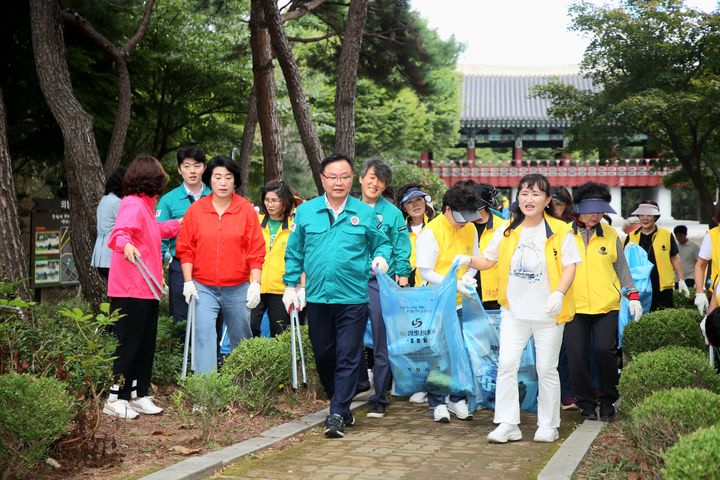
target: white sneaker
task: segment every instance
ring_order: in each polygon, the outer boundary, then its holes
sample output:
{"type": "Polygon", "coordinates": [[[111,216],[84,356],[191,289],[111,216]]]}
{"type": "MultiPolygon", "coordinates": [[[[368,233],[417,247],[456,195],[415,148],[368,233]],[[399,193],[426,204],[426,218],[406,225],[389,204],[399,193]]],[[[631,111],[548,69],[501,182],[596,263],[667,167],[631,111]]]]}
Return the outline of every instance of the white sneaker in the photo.
{"type": "Polygon", "coordinates": [[[409,401],[411,403],[421,404],[425,404],[427,400],[427,393],[425,392],[417,392],[410,396],[409,401]]]}
{"type": "Polygon", "coordinates": [[[557,440],[559,437],[558,429],[556,428],[541,427],[537,429],[534,437],[534,441],[544,443],[551,443],[557,440]]]}
{"type": "Polygon", "coordinates": [[[126,400],[118,399],[120,400],[113,401],[107,400],[103,407],[103,413],[116,417],[125,419],[129,420],[137,418],[140,414],[135,410],[134,410],[126,400]]]}
{"type": "Polygon", "coordinates": [[[448,401],[447,405],[447,409],[456,416],[460,420],[473,420],[473,414],[469,412],[469,411],[466,399],[462,399],[457,402],[448,401]]]}
{"type": "Polygon", "coordinates": [[[437,406],[433,409],[434,421],[441,423],[450,423],[450,417],[447,406],[444,404],[442,404],[437,406]]]}
{"type": "Polygon", "coordinates": [[[522,440],[522,433],[517,425],[506,423],[500,423],[497,428],[487,435],[487,439],[489,443],[504,443],[518,441],[522,440]]]}
{"type": "Polygon", "coordinates": [[[138,412],[149,415],[153,415],[161,413],[164,410],[155,404],[150,396],[146,396],[131,400],[130,404],[133,409],[138,412]]]}

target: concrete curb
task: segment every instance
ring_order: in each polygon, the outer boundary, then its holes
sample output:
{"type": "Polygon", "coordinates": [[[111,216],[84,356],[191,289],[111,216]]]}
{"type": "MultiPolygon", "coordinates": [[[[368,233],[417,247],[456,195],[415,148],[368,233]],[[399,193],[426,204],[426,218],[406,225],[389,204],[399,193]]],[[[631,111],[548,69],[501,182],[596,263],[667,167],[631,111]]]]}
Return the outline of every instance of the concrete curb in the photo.
{"type": "MultiPolygon", "coordinates": [[[[141,478],[145,480],[198,480],[206,478],[227,465],[240,459],[245,456],[262,450],[274,444],[322,424],[329,413],[329,408],[306,415],[299,419],[269,429],[256,436],[217,451],[211,452],[202,456],[192,457],[141,478]]],[[[350,406],[352,412],[368,404],[368,393],[357,397],[350,406]]]]}
{"type": "Polygon", "coordinates": [[[562,444],[537,477],[538,480],[569,480],[597,436],[607,424],[603,422],[591,420],[586,420],[580,425],[573,432],[562,444]]]}

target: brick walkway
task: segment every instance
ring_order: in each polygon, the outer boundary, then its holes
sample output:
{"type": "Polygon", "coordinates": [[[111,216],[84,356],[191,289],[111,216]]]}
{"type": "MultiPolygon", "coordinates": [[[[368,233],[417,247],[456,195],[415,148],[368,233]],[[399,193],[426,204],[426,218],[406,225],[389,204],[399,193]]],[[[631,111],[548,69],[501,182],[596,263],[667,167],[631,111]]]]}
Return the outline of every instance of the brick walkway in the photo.
{"type": "Polygon", "coordinates": [[[356,412],[357,425],[347,429],[345,438],[332,440],[325,438],[320,428],[309,431],[298,444],[243,460],[230,466],[215,478],[230,479],[282,479],[327,480],[424,479],[533,479],[580,420],[577,412],[564,412],[559,441],[553,444],[540,444],[532,441],[536,427],[534,415],[522,414],[523,441],[502,445],[491,445],[486,442],[486,435],[494,428],[491,411],[477,412],[473,421],[460,421],[453,417],[451,424],[436,424],[426,407],[411,404],[404,400],[395,400],[391,404],[385,419],[365,418],[366,408],[356,412]]]}

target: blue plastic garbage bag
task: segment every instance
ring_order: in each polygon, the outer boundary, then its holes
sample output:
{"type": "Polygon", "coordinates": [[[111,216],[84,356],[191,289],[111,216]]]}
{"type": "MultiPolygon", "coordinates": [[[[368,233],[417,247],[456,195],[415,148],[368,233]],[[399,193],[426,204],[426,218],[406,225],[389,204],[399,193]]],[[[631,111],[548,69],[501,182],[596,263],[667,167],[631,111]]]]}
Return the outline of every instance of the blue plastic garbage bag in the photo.
{"type": "Polygon", "coordinates": [[[473,389],[473,379],[469,360],[462,334],[461,325],[456,312],[456,266],[455,264],[441,284],[410,288],[400,288],[387,274],[377,273],[382,312],[386,326],[390,366],[395,382],[395,395],[404,396],[420,391],[429,391],[448,394],[470,395],[473,389]]]}
{"type": "MultiPolygon", "coordinates": [[[[650,274],[653,268],[653,264],[648,259],[647,253],[643,248],[636,244],[629,243],[624,250],[630,271],[636,288],[638,289],[640,301],[644,312],[649,312],[652,302],[652,286],[650,278],[650,274]]],[[[621,304],[618,319],[618,342],[619,348],[622,348],[622,341],[624,330],[627,324],[633,320],[629,311],[629,301],[623,296],[621,300],[621,304]]]]}
{"type": "Polygon", "coordinates": [[[374,349],[374,343],[372,335],[372,324],[370,318],[368,318],[368,322],[367,322],[364,334],[363,340],[364,346],[370,349],[374,349]]]}
{"type": "MultiPolygon", "coordinates": [[[[474,292],[471,298],[463,297],[463,334],[473,371],[475,395],[469,400],[469,408],[473,411],[480,405],[491,409],[495,409],[495,401],[496,383],[499,352],[500,310],[485,311],[478,294],[474,292]]],[[[519,400],[521,409],[533,413],[537,411],[538,380],[537,376],[534,343],[531,337],[523,352],[518,373],[519,400]]]]}

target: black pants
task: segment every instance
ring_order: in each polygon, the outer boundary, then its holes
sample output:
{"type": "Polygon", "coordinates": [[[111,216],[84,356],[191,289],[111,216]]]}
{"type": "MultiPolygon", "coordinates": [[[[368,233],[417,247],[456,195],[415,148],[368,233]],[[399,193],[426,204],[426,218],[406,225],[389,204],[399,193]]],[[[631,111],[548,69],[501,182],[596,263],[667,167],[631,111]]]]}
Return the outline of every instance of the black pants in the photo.
{"type": "Polygon", "coordinates": [[[114,333],[118,339],[118,344],[115,354],[116,358],[113,363],[113,374],[115,378],[115,383],[122,383],[118,396],[121,399],[130,400],[133,380],[137,380],[137,396],[142,397],[148,395],[152,372],[156,342],[159,302],[155,300],[128,298],[111,298],[111,312],[118,308],[124,316],[117,321],[113,328],[114,333]]]}
{"type": "Polygon", "coordinates": [[[614,310],[604,314],[576,314],[573,320],[565,324],[564,335],[564,343],[567,355],[570,381],[573,393],[576,398],[576,404],[579,408],[590,407],[599,403],[614,403],[619,397],[617,389],[618,378],[617,349],[618,311],[614,310]],[[597,398],[593,392],[590,371],[590,355],[595,355],[600,387],[597,398]],[[590,339],[592,333],[594,343],[594,351],[590,352],[590,339]]]}
{"type": "Polygon", "coordinates": [[[261,337],[261,324],[264,313],[267,311],[269,320],[271,337],[274,337],[290,326],[290,317],[284,306],[282,299],[282,294],[261,294],[260,304],[251,310],[251,328],[253,337],[261,337]]]}
{"type": "Polygon", "coordinates": [[[650,311],[654,311],[662,309],[672,308],[674,307],[673,292],[673,288],[669,288],[658,292],[653,292],[652,301],[650,311]]]}
{"type": "Polygon", "coordinates": [[[180,260],[176,257],[171,260],[168,269],[169,303],[170,313],[176,323],[187,319],[188,305],[183,295],[184,279],[181,268],[180,260]]]}
{"type": "Polygon", "coordinates": [[[329,304],[307,303],[307,314],[310,338],[315,356],[316,365],[320,380],[330,400],[330,413],[347,417],[350,405],[355,394],[358,382],[363,349],[363,336],[369,313],[368,304],[329,304]]]}
{"type": "Polygon", "coordinates": [[[96,267],[97,270],[100,275],[107,281],[109,277],[109,267],[96,267]]]}

